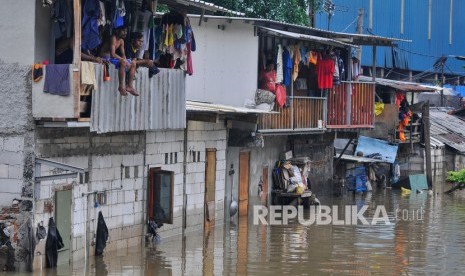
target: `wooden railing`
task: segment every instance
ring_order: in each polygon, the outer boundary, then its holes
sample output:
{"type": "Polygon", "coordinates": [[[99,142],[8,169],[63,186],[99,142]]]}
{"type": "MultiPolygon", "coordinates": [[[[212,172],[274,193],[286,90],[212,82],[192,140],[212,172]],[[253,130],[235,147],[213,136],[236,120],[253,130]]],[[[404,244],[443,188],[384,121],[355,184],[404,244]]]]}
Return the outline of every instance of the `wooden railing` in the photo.
{"type": "Polygon", "coordinates": [[[259,131],[262,132],[308,131],[322,130],[325,128],[326,114],[326,98],[306,97],[290,97],[290,106],[285,108],[275,107],[275,114],[263,114],[259,116],[259,131]]]}
{"type": "Polygon", "coordinates": [[[327,128],[332,129],[359,128],[370,128],[374,127],[374,83],[352,82],[343,82],[330,91],[328,96],[328,109],[327,128]]]}

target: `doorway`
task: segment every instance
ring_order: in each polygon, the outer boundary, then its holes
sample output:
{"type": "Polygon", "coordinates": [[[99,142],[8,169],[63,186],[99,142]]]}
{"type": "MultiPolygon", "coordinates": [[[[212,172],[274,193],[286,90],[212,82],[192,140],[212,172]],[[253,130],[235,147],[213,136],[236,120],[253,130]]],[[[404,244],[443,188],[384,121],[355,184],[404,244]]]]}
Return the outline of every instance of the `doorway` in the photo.
{"type": "Polygon", "coordinates": [[[239,161],[239,216],[247,216],[248,212],[248,205],[249,183],[249,172],[250,152],[248,151],[240,152],[239,161]]]}
{"type": "Polygon", "coordinates": [[[216,181],[216,149],[206,149],[206,157],[205,180],[205,201],[204,218],[204,226],[206,231],[210,229],[214,225],[215,221],[215,212],[216,208],[215,203],[216,181]]]}
{"type": "Polygon", "coordinates": [[[64,190],[60,191],[55,191],[55,221],[58,231],[59,231],[63,241],[64,247],[58,251],[58,257],[57,264],[66,264],[70,262],[71,252],[71,218],[72,198],[72,190],[64,190]]]}

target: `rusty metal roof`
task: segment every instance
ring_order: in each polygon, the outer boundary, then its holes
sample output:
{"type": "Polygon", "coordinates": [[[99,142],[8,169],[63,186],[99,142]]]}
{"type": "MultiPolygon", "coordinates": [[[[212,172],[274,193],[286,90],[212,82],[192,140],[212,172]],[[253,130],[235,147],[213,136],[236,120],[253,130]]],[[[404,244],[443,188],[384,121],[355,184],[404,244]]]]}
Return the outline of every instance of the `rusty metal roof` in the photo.
{"type": "Polygon", "coordinates": [[[430,121],[431,125],[430,130],[431,137],[443,143],[448,146],[453,148],[462,153],[465,153],[465,125],[463,121],[455,116],[448,114],[449,110],[442,108],[430,108],[430,121]]]}
{"type": "MultiPolygon", "coordinates": [[[[417,83],[411,82],[402,81],[386,79],[382,78],[376,78],[375,81],[377,85],[385,86],[393,88],[397,90],[408,92],[434,92],[442,90],[444,88],[440,87],[434,86],[417,83]]],[[[360,76],[358,81],[372,81],[372,77],[364,76],[360,76]]]]}

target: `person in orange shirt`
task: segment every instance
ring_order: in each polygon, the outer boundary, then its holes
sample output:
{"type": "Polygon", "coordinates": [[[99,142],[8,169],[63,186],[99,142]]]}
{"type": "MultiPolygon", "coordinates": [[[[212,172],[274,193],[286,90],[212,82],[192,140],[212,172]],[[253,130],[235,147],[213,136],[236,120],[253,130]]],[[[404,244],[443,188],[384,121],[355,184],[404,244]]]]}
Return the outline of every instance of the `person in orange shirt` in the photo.
{"type": "Polygon", "coordinates": [[[403,99],[400,104],[399,115],[399,121],[400,119],[398,131],[399,131],[399,140],[403,142],[407,141],[406,140],[404,130],[404,128],[408,126],[409,125],[409,121],[413,114],[412,113],[408,105],[408,102],[404,99],[403,99]]]}

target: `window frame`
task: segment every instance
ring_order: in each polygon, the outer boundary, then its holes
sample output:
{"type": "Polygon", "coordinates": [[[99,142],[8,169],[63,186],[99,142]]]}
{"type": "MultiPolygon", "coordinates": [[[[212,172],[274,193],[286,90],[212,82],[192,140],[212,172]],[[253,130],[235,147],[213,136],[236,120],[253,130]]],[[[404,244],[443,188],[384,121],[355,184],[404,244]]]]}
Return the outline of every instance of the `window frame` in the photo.
{"type": "MultiPolygon", "coordinates": [[[[147,199],[147,208],[148,210],[147,215],[147,219],[149,220],[153,219],[157,222],[169,224],[173,224],[174,187],[174,171],[163,170],[158,167],[154,168],[149,168],[149,175],[147,199]],[[161,219],[154,217],[154,205],[156,197],[157,196],[156,191],[160,191],[160,188],[156,189],[156,185],[161,183],[155,183],[157,174],[164,175],[168,175],[170,178],[170,200],[169,213],[166,219],[161,219]]],[[[159,199],[159,194],[158,197],[159,199]]]]}

